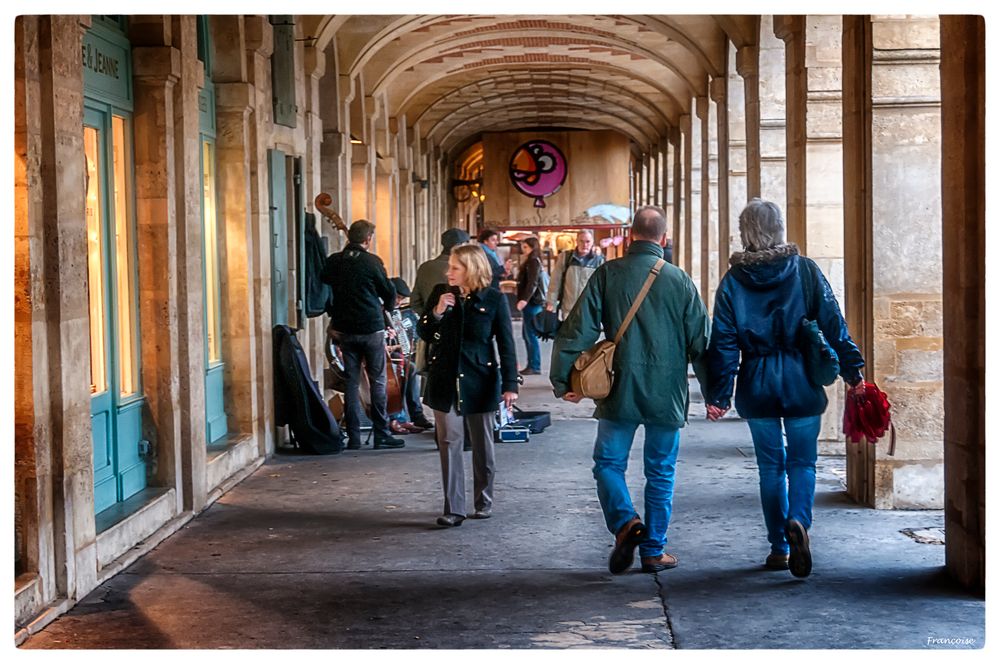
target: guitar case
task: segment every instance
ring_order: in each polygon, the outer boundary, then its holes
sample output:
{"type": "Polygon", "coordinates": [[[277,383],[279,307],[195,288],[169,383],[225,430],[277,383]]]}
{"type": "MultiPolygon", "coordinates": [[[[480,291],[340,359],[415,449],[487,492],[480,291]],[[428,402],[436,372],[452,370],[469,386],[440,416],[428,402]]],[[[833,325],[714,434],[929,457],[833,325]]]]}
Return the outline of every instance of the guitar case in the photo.
{"type": "Polygon", "coordinates": [[[275,422],[277,426],[289,425],[294,443],[303,452],[313,454],[336,454],[343,450],[343,441],[341,430],[329,409],[317,384],[313,381],[306,356],[295,334],[295,330],[285,325],[276,325],[272,330],[274,361],[275,422]]]}
{"type": "Polygon", "coordinates": [[[538,434],[544,432],[545,429],[551,425],[551,416],[549,411],[525,411],[521,409],[516,405],[513,405],[514,417],[514,421],[512,424],[529,429],[531,434],[538,434]]]}

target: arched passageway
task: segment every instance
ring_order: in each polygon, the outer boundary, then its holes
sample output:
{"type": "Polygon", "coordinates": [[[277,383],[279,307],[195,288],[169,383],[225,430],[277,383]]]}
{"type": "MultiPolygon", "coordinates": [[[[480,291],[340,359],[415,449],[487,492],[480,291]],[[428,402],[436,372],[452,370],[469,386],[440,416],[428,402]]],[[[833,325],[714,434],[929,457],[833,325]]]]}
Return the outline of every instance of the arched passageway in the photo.
{"type": "Polygon", "coordinates": [[[738,214],[749,198],[762,195],[784,208],[788,236],[826,272],[867,361],[866,375],[888,391],[899,437],[895,457],[885,445],[846,445],[841,432],[842,386],[833,386],[821,436],[828,463],[844,457],[846,496],[865,508],[943,510],[947,571],[967,587],[982,588],[985,573],[984,410],[984,25],[980,17],[683,15],[445,16],[25,16],[17,18],[15,72],[16,614],[22,640],[190,521],[273,456],[287,434],[275,422],[271,327],[283,321],[298,327],[315,379],[324,388],[324,318],[304,316],[304,228],[314,226],[334,252],[344,245],[341,233],[315,215],[314,196],[327,191],[339,216],[376,223],[375,250],[390,273],[412,283],[419,264],[439,254],[439,234],[450,226],[539,234],[556,250],[571,230],[590,226],[609,257],[621,255],[629,210],[652,203],[666,210],[675,263],[690,274],[709,308],[731,252],[740,248],[738,214]],[[562,188],[530,198],[513,190],[506,169],[520,142],[556,141],[572,165],[562,188]]]}

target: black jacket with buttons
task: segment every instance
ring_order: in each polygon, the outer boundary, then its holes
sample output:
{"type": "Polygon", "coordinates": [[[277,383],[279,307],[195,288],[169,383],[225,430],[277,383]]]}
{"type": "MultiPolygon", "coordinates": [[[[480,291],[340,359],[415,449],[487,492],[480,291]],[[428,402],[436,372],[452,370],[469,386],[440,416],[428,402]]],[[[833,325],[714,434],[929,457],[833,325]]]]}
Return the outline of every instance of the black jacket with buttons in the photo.
{"type": "Polygon", "coordinates": [[[496,411],[503,392],[518,392],[516,357],[509,307],[505,296],[491,286],[474,292],[464,299],[458,298],[455,306],[438,320],[433,311],[442,295],[448,291],[447,284],[438,284],[429,296],[424,314],[417,325],[420,337],[429,343],[427,384],[424,399],[424,404],[437,411],[447,412],[454,408],[463,415],[496,411]]]}

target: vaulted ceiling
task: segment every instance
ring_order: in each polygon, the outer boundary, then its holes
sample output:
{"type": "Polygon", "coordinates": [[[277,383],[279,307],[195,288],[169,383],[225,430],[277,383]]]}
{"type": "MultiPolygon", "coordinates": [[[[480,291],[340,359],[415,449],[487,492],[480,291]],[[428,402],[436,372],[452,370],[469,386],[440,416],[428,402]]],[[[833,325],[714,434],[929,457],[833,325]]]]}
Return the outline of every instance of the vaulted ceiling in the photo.
{"type": "Polygon", "coordinates": [[[304,30],[322,50],[335,40],[340,72],[358,81],[366,96],[382,99],[390,117],[405,117],[408,124],[419,128],[420,135],[449,151],[466,144],[481,132],[540,126],[617,130],[644,147],[655,143],[691,109],[691,98],[707,94],[709,77],[724,75],[728,40],[740,45],[756,38],[758,16],[563,15],[559,16],[478,15],[470,16],[337,16],[304,17],[304,30]]]}

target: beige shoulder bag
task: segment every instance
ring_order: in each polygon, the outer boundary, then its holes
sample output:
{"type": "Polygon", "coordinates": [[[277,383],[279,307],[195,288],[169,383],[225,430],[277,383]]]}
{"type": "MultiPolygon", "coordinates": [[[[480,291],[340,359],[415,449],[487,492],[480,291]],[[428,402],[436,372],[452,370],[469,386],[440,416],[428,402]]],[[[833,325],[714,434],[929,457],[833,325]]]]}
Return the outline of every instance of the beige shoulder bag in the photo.
{"type": "Polygon", "coordinates": [[[613,360],[616,348],[666,261],[660,258],[651,269],[643,286],[618,330],[614,341],[603,340],[581,354],[575,361],[570,374],[570,383],[571,391],[584,397],[594,399],[603,399],[609,395],[614,381],[613,360]]]}

